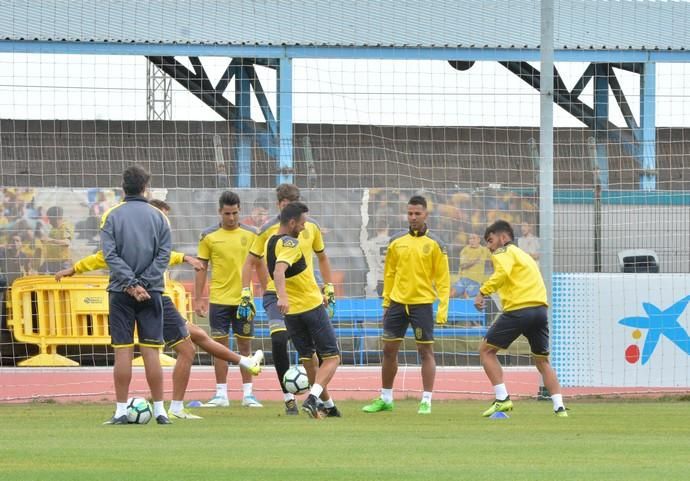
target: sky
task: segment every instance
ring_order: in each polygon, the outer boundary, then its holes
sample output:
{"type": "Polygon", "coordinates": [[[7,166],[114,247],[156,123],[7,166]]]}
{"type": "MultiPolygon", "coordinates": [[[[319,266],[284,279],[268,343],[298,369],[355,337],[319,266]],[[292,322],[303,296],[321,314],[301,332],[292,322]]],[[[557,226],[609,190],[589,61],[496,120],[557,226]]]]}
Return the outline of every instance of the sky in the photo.
{"type": "MultiPolygon", "coordinates": [[[[457,71],[442,61],[358,60],[295,59],[293,63],[293,122],[298,123],[329,123],[391,125],[466,126],[539,126],[539,95],[536,91],[496,62],[478,62],[468,71],[457,71]]],[[[146,79],[147,61],[142,56],[125,56],[22,54],[0,54],[0,118],[43,119],[89,119],[146,120],[146,79]]],[[[690,126],[690,67],[685,64],[657,64],[657,126],[690,126]]],[[[211,109],[173,81],[173,120],[221,120],[211,109]]],[[[617,75],[635,116],[639,119],[639,75],[617,70],[617,75]]],[[[556,63],[566,84],[571,89],[586,67],[586,63],[556,63]]],[[[220,77],[230,59],[204,56],[202,62],[214,84],[220,77]]],[[[257,71],[275,113],[275,71],[257,66],[257,71]]],[[[559,108],[554,108],[555,127],[581,127],[581,123],[559,108]]],[[[625,124],[612,96],[610,102],[611,120],[619,126],[625,124]]],[[[260,122],[264,120],[253,96],[252,117],[260,122]]],[[[592,89],[591,82],[580,98],[591,106],[592,89]]],[[[232,101],[234,95],[232,82],[225,94],[232,101]]]]}

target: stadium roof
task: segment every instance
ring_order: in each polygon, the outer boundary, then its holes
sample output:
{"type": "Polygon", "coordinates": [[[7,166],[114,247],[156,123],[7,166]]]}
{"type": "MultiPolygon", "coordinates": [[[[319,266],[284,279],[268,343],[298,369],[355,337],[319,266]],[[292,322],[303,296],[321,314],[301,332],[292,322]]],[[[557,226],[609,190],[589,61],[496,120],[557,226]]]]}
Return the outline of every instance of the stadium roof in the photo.
{"type": "MultiPolygon", "coordinates": [[[[0,39],[14,41],[114,42],[119,43],[217,45],[383,47],[442,47],[532,49],[538,48],[540,36],[540,3],[535,0],[180,0],[173,1],[152,0],[0,0],[0,39]]],[[[554,49],[633,50],[684,50],[690,47],[690,3],[682,1],[598,0],[555,0],[554,49]]]]}

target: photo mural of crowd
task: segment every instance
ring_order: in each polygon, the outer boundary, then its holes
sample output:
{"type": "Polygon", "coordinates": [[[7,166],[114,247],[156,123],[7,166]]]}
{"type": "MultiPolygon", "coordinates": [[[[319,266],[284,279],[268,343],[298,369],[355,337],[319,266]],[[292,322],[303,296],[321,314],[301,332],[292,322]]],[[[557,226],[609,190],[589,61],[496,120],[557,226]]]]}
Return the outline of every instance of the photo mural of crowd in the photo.
{"type": "Polygon", "coordinates": [[[98,245],[99,237],[99,225],[102,214],[121,199],[122,195],[118,189],[92,189],[80,191],[58,191],[46,189],[18,188],[5,187],[0,190],[0,285],[9,286],[16,279],[25,275],[52,273],[72,264],[76,258],[75,254],[91,253],[98,245]]]}
{"type": "Polygon", "coordinates": [[[388,239],[396,232],[406,228],[407,222],[404,207],[410,197],[415,194],[425,195],[429,203],[429,226],[447,245],[453,283],[450,297],[472,298],[476,295],[481,284],[492,272],[489,250],[484,246],[483,234],[486,227],[498,219],[506,220],[514,226],[518,245],[539,261],[538,218],[538,201],[534,192],[523,193],[504,189],[488,188],[474,191],[416,191],[410,190],[372,189],[369,193],[369,219],[367,244],[364,249],[372,268],[367,276],[367,295],[381,295],[383,264],[388,239]]]}
{"type": "MultiPolygon", "coordinates": [[[[483,232],[487,225],[498,219],[504,219],[514,225],[519,246],[539,260],[538,206],[535,192],[518,192],[508,189],[487,189],[469,191],[454,190],[424,191],[385,189],[368,189],[368,219],[362,219],[361,206],[351,198],[360,198],[365,193],[318,193],[305,190],[306,201],[313,205],[312,212],[324,229],[329,252],[338,270],[349,271],[342,291],[349,296],[381,296],[383,261],[390,236],[407,226],[405,206],[411,195],[422,194],[429,200],[429,226],[445,243],[448,249],[453,283],[451,296],[473,298],[479,285],[491,274],[490,254],[484,245],[483,232]],[[363,253],[357,263],[353,261],[353,252],[363,253]],[[363,221],[366,221],[365,236],[361,235],[363,221]]],[[[100,218],[105,211],[120,201],[122,194],[119,189],[99,189],[61,190],[6,187],[0,191],[0,285],[8,288],[17,277],[39,273],[54,273],[98,249],[100,218]]],[[[259,228],[276,213],[272,189],[238,191],[243,202],[243,223],[259,228]]],[[[172,203],[176,227],[182,227],[186,210],[182,205],[176,206],[175,192],[168,191],[167,201],[172,203]]],[[[192,227],[183,242],[184,247],[195,245],[198,233],[192,227]]],[[[215,222],[214,203],[209,203],[208,222],[215,222]]]]}

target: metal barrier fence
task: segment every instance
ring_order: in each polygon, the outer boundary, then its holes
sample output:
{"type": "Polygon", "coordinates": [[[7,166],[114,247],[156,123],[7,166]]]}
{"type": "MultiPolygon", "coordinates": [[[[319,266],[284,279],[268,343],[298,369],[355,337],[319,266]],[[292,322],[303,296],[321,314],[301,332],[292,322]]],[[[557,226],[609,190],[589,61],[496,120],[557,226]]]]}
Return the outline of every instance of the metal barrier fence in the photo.
{"type": "MultiPolygon", "coordinates": [[[[106,289],[108,282],[108,276],[77,276],[56,282],[52,276],[28,276],[16,280],[12,285],[8,325],[17,341],[39,345],[39,354],[18,363],[19,366],[43,367],[48,366],[78,366],[77,362],[57,353],[57,346],[74,345],[109,345],[111,341],[108,323],[108,296],[106,289]]],[[[191,299],[181,284],[175,281],[169,281],[166,285],[166,294],[170,296],[178,310],[187,318],[191,309],[191,299]]]]}

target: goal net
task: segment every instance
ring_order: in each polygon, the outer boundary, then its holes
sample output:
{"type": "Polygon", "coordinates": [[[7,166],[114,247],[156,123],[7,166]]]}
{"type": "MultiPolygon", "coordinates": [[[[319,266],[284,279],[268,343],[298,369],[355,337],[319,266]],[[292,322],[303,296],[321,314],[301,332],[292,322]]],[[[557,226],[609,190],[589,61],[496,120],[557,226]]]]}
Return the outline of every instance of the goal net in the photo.
{"type": "MultiPolygon", "coordinates": [[[[424,195],[429,203],[428,227],[446,243],[453,287],[449,323],[434,330],[438,366],[479,366],[477,346],[501,307],[493,300],[484,312],[475,311],[472,301],[479,284],[491,275],[492,265],[483,240],[484,228],[497,218],[513,224],[518,245],[538,259],[553,255],[553,359],[566,385],[612,388],[619,386],[647,389],[688,385],[686,320],[682,306],[675,307],[675,334],[654,331],[653,322],[690,294],[688,232],[690,221],[685,130],[687,119],[686,65],[656,64],[656,124],[654,144],[645,146],[627,126],[608,134],[588,129],[579,119],[555,105],[554,164],[554,251],[546,253],[540,246],[539,179],[539,94],[522,73],[540,65],[482,62],[471,65],[437,60],[337,59],[293,59],[292,64],[292,145],[287,163],[277,140],[280,69],[270,62],[219,58],[12,54],[0,54],[0,205],[1,270],[8,286],[28,275],[50,274],[97,250],[99,216],[121,199],[120,174],[126,166],[138,162],[152,173],[152,194],[170,204],[175,250],[195,255],[200,231],[218,222],[217,199],[224,189],[239,193],[245,222],[258,226],[276,214],[275,186],[281,182],[295,182],[323,232],[334,275],[337,298],[335,325],[345,365],[378,366],[381,360],[381,320],[380,299],[383,259],[390,235],[407,228],[406,203],[412,195],[424,195]],[[214,94],[200,94],[188,81],[192,74],[207,82],[214,94]],[[656,167],[644,170],[640,162],[655,152],[656,167]],[[654,179],[653,191],[642,184],[654,179]],[[68,245],[53,242],[68,237],[68,245]],[[652,347],[650,337],[661,336],[652,347]]],[[[610,121],[624,127],[627,117],[640,120],[641,74],[608,65],[604,84],[593,81],[577,86],[588,64],[557,63],[558,79],[569,92],[580,87],[580,102],[593,107],[598,86],[605,85],[610,121]],[[629,112],[619,100],[625,93],[629,112]]],[[[0,363],[5,368],[37,354],[37,344],[18,341],[15,329],[37,329],[45,323],[35,294],[25,307],[34,313],[22,327],[10,319],[18,306],[5,302],[0,363]]],[[[56,352],[82,366],[111,366],[113,353],[106,345],[55,345],[56,352]]],[[[499,357],[505,366],[531,366],[529,346],[522,337],[499,357]]],[[[400,363],[411,366],[419,363],[413,338],[409,336],[401,348],[400,363]]],[[[259,314],[255,346],[271,354],[266,320],[259,314]]],[[[176,266],[170,276],[190,292],[193,287],[193,270],[176,266]]],[[[484,380],[457,390],[488,391],[484,380]]],[[[206,328],[208,321],[186,312],[190,320],[206,328]]],[[[200,352],[197,363],[208,364],[211,358],[200,352]]]]}

